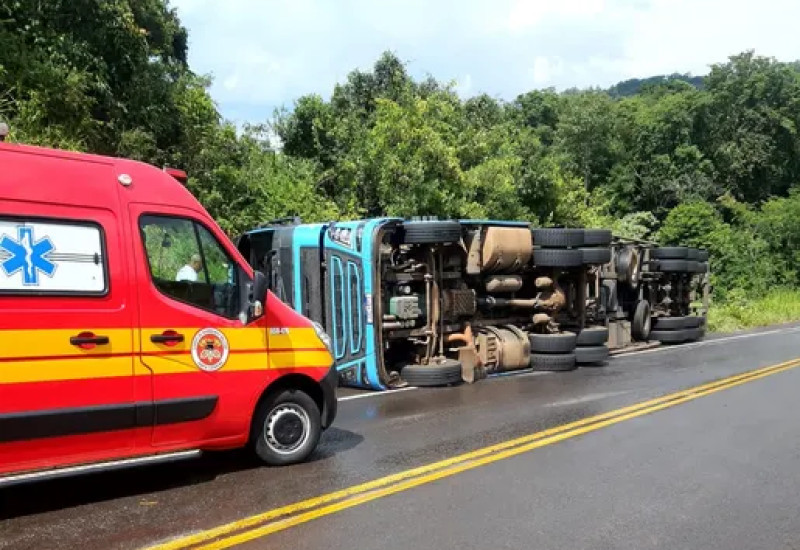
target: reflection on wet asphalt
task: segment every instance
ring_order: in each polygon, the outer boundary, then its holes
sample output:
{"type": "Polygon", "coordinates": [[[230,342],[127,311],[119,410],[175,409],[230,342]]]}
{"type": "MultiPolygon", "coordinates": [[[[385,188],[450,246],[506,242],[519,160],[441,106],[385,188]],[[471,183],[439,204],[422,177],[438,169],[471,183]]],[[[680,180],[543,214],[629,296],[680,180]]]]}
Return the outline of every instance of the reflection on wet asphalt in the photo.
{"type": "MultiPolygon", "coordinates": [[[[568,373],[520,374],[450,388],[422,389],[342,401],[335,425],[324,434],[321,444],[308,463],[285,468],[262,468],[243,451],[212,453],[193,461],[51,481],[0,490],[0,549],[95,548],[134,548],[235,520],[280,506],[555,426],[608,411],[702,383],[800,356],[800,335],[790,329],[683,349],[676,347],[652,353],[618,357],[605,367],[580,369],[568,373]]],[[[299,547],[318,548],[302,544],[303,530],[293,531],[299,547]]],[[[473,471],[470,476],[490,476],[492,469],[473,471]]],[[[359,547],[374,548],[368,537],[359,547]]],[[[407,502],[414,499],[414,490],[404,497],[407,502]]],[[[499,476],[498,483],[511,483],[499,476]]]]}

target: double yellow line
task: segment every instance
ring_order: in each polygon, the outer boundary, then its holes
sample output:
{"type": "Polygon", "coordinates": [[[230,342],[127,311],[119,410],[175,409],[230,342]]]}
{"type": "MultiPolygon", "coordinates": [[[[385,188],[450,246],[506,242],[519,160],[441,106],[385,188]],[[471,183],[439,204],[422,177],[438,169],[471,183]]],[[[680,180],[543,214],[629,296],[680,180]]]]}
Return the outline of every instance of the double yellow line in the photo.
{"type": "Polygon", "coordinates": [[[285,506],[152,547],[151,550],[222,549],[231,547],[381,498],[488,464],[495,462],[634,418],[667,408],[755,380],[800,366],[800,358],[791,361],[757,369],[677,392],[654,399],[486,447],[450,458],[285,506]]]}

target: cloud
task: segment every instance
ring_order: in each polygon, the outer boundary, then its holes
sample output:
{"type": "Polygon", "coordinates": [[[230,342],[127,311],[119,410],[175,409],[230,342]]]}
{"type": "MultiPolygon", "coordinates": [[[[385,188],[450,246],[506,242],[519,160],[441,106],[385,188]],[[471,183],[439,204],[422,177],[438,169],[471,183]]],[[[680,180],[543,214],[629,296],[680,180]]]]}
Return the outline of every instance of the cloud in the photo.
{"type": "Polygon", "coordinates": [[[623,79],[675,72],[706,73],[710,64],[747,49],[786,60],[796,57],[795,27],[800,17],[800,3],[795,0],[618,0],[381,0],[231,0],[172,0],[190,33],[190,63],[195,71],[215,76],[212,94],[227,118],[257,122],[268,119],[276,107],[291,107],[295,99],[310,92],[328,97],[335,83],[344,80],[352,69],[369,69],[384,50],[395,51],[416,78],[430,74],[442,81],[456,80],[460,95],[484,93],[508,99],[536,87],[573,87],[608,86],[623,79]]]}

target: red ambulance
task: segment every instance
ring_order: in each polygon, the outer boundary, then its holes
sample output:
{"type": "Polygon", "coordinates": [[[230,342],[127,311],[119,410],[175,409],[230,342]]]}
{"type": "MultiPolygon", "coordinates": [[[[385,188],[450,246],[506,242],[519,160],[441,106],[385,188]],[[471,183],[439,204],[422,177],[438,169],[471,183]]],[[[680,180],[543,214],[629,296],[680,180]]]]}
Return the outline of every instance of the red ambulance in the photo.
{"type": "Polygon", "coordinates": [[[262,274],[254,272],[211,217],[175,177],[154,167],[134,161],[0,143],[0,486],[38,478],[191,457],[205,450],[250,446],[265,463],[276,466],[306,459],[336,415],[336,376],[325,331],[275,298],[262,274]]]}

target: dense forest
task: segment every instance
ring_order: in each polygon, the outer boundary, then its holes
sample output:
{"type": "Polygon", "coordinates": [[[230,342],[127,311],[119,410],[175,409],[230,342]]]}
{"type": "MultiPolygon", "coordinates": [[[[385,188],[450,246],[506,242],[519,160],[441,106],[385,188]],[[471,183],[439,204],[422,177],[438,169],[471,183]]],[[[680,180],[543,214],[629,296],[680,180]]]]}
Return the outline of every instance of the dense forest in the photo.
{"type": "Polygon", "coordinates": [[[187,169],[190,189],[231,235],[267,219],[296,214],[309,221],[383,215],[428,215],[529,220],[542,225],[611,227],[620,235],[706,247],[711,251],[716,299],[732,301],[764,294],[770,288],[800,286],[800,65],[742,52],[713,66],[703,78],[679,74],[626,81],[608,90],[527,90],[508,102],[484,95],[461,99],[451,83],[411,77],[402,59],[389,51],[378,58],[371,71],[354,71],[326,97],[304,95],[269,121],[239,129],[223,119],[208,92],[209,79],[193,73],[187,62],[188,37],[177,12],[163,0],[10,0],[0,3],[0,118],[10,124],[12,141],[122,156],[187,169]]]}

